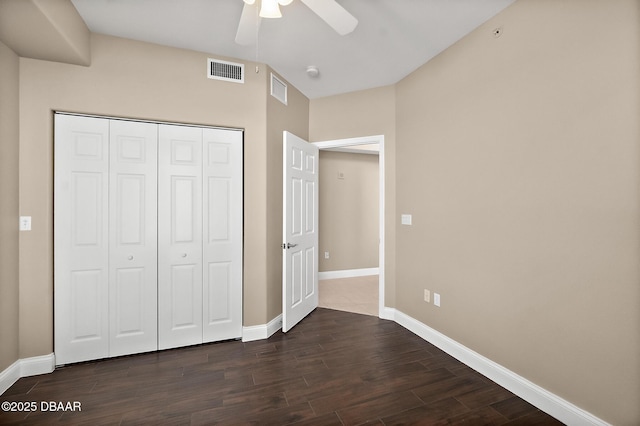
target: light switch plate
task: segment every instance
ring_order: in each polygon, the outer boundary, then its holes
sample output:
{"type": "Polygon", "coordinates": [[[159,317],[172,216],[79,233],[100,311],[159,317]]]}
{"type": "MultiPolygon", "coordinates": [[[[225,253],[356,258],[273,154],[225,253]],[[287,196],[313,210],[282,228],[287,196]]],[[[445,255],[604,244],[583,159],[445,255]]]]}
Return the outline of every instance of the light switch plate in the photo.
{"type": "Polygon", "coordinates": [[[30,231],[31,229],[31,216],[20,216],[19,225],[19,230],[22,231],[30,231]]]}
{"type": "Polygon", "coordinates": [[[410,214],[402,214],[401,217],[401,224],[404,225],[412,225],[412,215],[410,214]]]}

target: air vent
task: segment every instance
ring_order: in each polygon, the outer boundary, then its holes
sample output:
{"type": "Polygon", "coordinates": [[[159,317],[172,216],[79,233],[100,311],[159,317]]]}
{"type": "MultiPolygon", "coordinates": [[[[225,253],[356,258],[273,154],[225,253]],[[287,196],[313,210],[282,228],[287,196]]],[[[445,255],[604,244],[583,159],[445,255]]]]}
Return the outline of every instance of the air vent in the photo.
{"type": "Polygon", "coordinates": [[[271,95],[282,102],[283,104],[287,105],[287,86],[284,82],[279,79],[272,73],[271,76],[271,95]]]}
{"type": "Polygon", "coordinates": [[[240,83],[244,83],[244,64],[230,62],[209,58],[208,63],[207,78],[240,83]]]}

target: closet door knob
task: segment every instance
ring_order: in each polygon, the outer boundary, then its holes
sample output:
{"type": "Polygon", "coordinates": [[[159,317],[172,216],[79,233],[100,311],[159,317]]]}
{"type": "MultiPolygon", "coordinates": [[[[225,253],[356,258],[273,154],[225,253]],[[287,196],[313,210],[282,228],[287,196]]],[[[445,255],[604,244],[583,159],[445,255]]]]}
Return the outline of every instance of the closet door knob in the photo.
{"type": "Polygon", "coordinates": [[[133,260],[134,258],[134,256],[133,255],[129,255],[127,258],[129,259],[127,260],[133,260]]]}
{"type": "Polygon", "coordinates": [[[186,258],[187,256],[186,252],[185,254],[184,252],[181,256],[181,257],[186,258]]]}

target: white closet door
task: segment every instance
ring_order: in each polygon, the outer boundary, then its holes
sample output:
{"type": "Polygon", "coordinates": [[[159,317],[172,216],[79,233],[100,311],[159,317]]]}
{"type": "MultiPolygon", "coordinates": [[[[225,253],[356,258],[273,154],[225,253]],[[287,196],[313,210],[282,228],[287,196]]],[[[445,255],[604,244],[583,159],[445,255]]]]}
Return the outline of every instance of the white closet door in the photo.
{"type": "Polygon", "coordinates": [[[203,243],[203,318],[204,322],[203,337],[204,342],[242,337],[242,247],[243,211],[242,207],[243,195],[243,144],[241,131],[217,129],[203,129],[203,170],[204,176],[203,243]]]}
{"type": "Polygon", "coordinates": [[[108,189],[109,160],[108,121],[99,119],[56,114],[55,118],[54,177],[54,227],[56,232],[54,243],[54,301],[55,305],[54,328],[56,365],[107,357],[109,344],[108,325],[108,189]]]}
{"type": "Polygon", "coordinates": [[[158,349],[163,349],[200,343],[202,342],[202,215],[202,129],[183,126],[159,125],[158,202],[158,349]]]}
{"type": "Polygon", "coordinates": [[[157,346],[157,124],[117,120],[110,120],[110,126],[109,245],[109,266],[110,356],[116,356],[156,350],[157,346]]]}

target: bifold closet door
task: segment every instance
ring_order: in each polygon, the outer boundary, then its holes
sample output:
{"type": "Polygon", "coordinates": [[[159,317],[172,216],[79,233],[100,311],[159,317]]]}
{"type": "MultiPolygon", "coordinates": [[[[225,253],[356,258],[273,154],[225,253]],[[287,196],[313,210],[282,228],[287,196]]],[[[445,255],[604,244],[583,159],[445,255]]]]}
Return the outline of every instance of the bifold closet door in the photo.
{"type": "Polygon", "coordinates": [[[109,353],[108,301],[109,295],[108,258],[109,247],[108,240],[109,123],[102,119],[61,115],[55,115],[54,171],[54,332],[56,365],[107,357],[109,353]]]}
{"type": "Polygon", "coordinates": [[[159,125],[158,166],[158,348],[163,349],[202,343],[203,320],[202,275],[202,128],[170,125],[159,125]]]}
{"type": "Polygon", "coordinates": [[[109,323],[110,345],[109,356],[115,356],[157,350],[157,124],[119,120],[110,120],[110,173],[109,196],[109,323]]]}
{"type": "Polygon", "coordinates": [[[54,321],[56,365],[147,351],[157,349],[156,256],[157,203],[156,198],[157,130],[154,124],[56,114],[55,122],[54,235],[54,321]]]}
{"type": "Polygon", "coordinates": [[[204,176],[203,243],[203,317],[204,321],[203,341],[207,342],[242,337],[242,271],[243,189],[243,143],[241,131],[204,128],[203,133],[203,172],[204,176]]]}
{"type": "Polygon", "coordinates": [[[158,260],[159,264],[158,297],[159,348],[162,349],[242,337],[242,327],[243,153],[242,132],[234,130],[161,125],[159,129],[159,235],[158,260]]]}
{"type": "Polygon", "coordinates": [[[57,114],[55,118],[54,224],[54,319],[56,365],[242,337],[243,144],[241,131],[57,114]]]}

